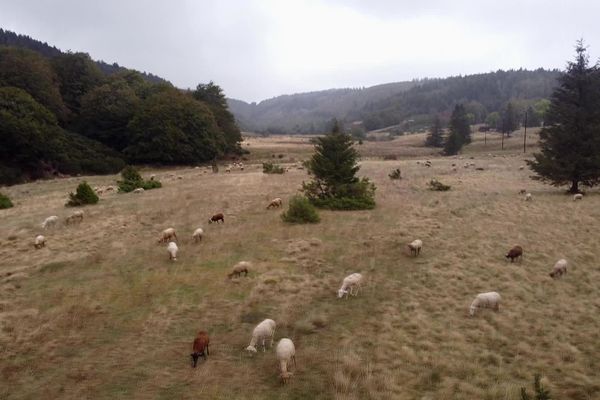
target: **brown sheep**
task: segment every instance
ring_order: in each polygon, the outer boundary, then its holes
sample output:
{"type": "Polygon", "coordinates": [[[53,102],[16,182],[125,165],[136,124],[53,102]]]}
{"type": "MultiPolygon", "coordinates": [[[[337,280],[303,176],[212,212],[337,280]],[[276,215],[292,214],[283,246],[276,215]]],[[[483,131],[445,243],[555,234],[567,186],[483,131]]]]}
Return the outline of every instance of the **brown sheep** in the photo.
{"type": "Polygon", "coordinates": [[[511,260],[513,263],[515,259],[522,260],[523,250],[521,246],[516,245],[512,248],[509,251],[505,256],[506,258],[511,260]]]}
{"type": "Polygon", "coordinates": [[[158,243],[166,243],[170,241],[177,241],[177,238],[176,233],[174,228],[168,228],[162,231],[161,237],[158,241],[158,243]]]}
{"type": "Polygon", "coordinates": [[[206,360],[209,353],[209,337],[207,332],[203,331],[199,331],[193,343],[193,352],[190,354],[192,363],[192,367],[195,368],[197,364],[198,358],[201,356],[206,360]]]}
{"type": "Polygon", "coordinates": [[[218,223],[220,220],[223,224],[224,222],[224,217],[223,213],[219,213],[214,215],[208,220],[209,224],[213,223],[214,222],[218,223]]]}
{"type": "Polygon", "coordinates": [[[278,208],[282,206],[282,199],[280,198],[276,198],[272,200],[266,208],[268,209],[273,208],[278,208]]]}
{"type": "Polygon", "coordinates": [[[227,275],[229,279],[230,279],[235,276],[236,277],[240,277],[243,272],[245,277],[247,277],[249,270],[251,267],[251,263],[246,261],[241,261],[234,265],[231,272],[227,275]]]}

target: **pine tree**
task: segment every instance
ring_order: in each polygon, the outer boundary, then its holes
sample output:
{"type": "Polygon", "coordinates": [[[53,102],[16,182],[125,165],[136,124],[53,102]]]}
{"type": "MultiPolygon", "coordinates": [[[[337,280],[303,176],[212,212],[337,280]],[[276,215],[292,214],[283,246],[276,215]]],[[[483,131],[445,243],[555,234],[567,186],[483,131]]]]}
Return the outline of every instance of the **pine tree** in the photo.
{"type": "Polygon", "coordinates": [[[578,193],[580,184],[591,187],[600,183],[600,70],[597,65],[589,66],[589,59],[582,40],[576,46],[576,60],[568,64],[567,70],[559,79],[559,87],[555,89],[543,128],[540,133],[540,153],[534,154],[535,160],[527,162],[538,175],[534,178],[559,186],[570,184],[569,193],[578,193]]]}
{"type": "Polygon", "coordinates": [[[436,116],[433,124],[430,130],[425,142],[425,146],[430,147],[444,147],[443,137],[442,135],[443,131],[440,120],[439,116],[436,116]]]}
{"type": "Polygon", "coordinates": [[[354,149],[352,137],[342,131],[336,119],[330,134],[315,139],[315,154],[307,163],[308,172],[314,177],[310,183],[303,183],[303,190],[307,198],[314,204],[319,207],[335,209],[362,209],[373,208],[375,204],[374,199],[375,185],[370,182],[368,178],[359,179],[356,174],[360,168],[357,164],[359,156],[358,152],[354,149]]]}
{"type": "Polygon", "coordinates": [[[471,136],[470,127],[465,109],[462,104],[457,104],[454,109],[449,124],[449,133],[444,144],[444,155],[454,155],[458,153],[464,144],[467,144],[471,142],[471,136]]]}

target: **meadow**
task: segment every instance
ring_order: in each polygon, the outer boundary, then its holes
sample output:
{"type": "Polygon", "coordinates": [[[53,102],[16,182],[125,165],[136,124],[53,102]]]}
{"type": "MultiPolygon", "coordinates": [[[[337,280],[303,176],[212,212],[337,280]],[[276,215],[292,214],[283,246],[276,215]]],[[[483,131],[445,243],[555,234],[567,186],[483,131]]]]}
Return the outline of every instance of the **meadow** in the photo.
{"type": "Polygon", "coordinates": [[[522,132],[518,132],[501,151],[498,135],[477,136],[459,157],[442,157],[422,145],[423,135],[412,135],[385,142],[366,142],[358,148],[363,157],[359,174],[370,177],[377,186],[375,210],[346,212],[322,211],[319,225],[284,225],[280,210],[265,210],[270,198],[290,199],[308,177],[305,171],[293,167],[283,175],[263,175],[260,161],[269,160],[292,166],[309,157],[313,149],[307,137],[250,138],[243,144],[250,152],[245,170],[214,174],[202,168],[143,170],[143,175],[157,174],[164,187],[141,194],[105,194],[98,205],[85,207],[84,223],[46,231],[47,247],[35,251],[32,244],[45,217],[58,214],[62,220],[74,210],[63,207],[69,193],[84,179],[94,186],[114,184],[118,176],[91,176],[43,181],[3,188],[16,207],[0,211],[0,399],[60,398],[65,399],[465,399],[518,400],[521,386],[530,389],[536,372],[555,399],[600,400],[600,191],[589,190],[582,201],[575,202],[563,190],[530,180],[531,170],[520,168],[536,149],[534,131],[527,154],[522,152],[522,132]],[[267,317],[277,321],[276,340],[289,336],[296,345],[298,368],[287,386],[280,383],[274,350],[249,356],[245,351],[255,325],[267,317]],[[484,309],[472,319],[467,310],[476,293],[497,290],[503,298],[499,313],[484,309]],[[192,370],[189,358],[193,339],[200,328],[211,334],[210,357],[192,370]],[[336,293],[344,276],[361,271],[366,281],[359,296],[338,300],[336,293]],[[170,262],[165,245],[156,243],[162,230],[171,226],[177,229],[180,250],[177,262],[170,262]],[[255,264],[248,278],[226,279],[231,266],[242,259],[255,264]],[[560,257],[569,260],[569,274],[555,281],[547,275],[560,257]],[[523,262],[511,264],[503,256],[516,243],[524,248],[523,262]],[[412,258],[405,245],[417,237],[425,242],[420,257],[412,258]],[[432,177],[452,186],[449,192],[432,192],[426,186],[432,177]],[[202,226],[206,234],[200,245],[192,242],[191,233],[202,226]],[[211,214],[224,212],[225,224],[207,224],[211,214]],[[390,181],[388,173],[400,167],[403,179],[390,181]],[[534,201],[524,202],[520,189],[531,191],[534,201]]]}

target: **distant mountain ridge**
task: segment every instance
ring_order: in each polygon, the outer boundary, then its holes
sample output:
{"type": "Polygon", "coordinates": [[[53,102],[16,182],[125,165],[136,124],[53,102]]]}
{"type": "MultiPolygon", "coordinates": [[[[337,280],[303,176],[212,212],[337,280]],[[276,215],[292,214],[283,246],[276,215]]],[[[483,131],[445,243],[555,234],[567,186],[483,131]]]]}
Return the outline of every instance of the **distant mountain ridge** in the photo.
{"type": "MultiPolygon", "coordinates": [[[[0,45],[24,48],[35,51],[45,57],[51,58],[66,53],[54,46],[50,46],[48,43],[37,40],[25,35],[20,34],[0,28],[0,45]]],[[[116,63],[109,64],[101,60],[94,61],[105,74],[110,75],[120,72],[131,70],[116,63]]],[[[166,83],[167,80],[151,73],[138,71],[146,81],[153,83],[166,83]]]]}
{"type": "Polygon", "coordinates": [[[483,122],[489,113],[498,112],[510,101],[519,104],[521,108],[527,107],[536,101],[548,98],[556,85],[560,71],[539,69],[532,71],[520,69],[435,79],[427,79],[386,84],[360,89],[337,89],[280,96],[257,103],[248,103],[234,99],[229,99],[229,106],[243,130],[271,133],[319,133],[327,131],[332,118],[337,118],[347,125],[358,121],[367,130],[374,130],[402,123],[407,120],[425,123],[431,120],[433,115],[448,116],[456,103],[465,103],[470,112],[474,114],[474,123],[483,122]]]}

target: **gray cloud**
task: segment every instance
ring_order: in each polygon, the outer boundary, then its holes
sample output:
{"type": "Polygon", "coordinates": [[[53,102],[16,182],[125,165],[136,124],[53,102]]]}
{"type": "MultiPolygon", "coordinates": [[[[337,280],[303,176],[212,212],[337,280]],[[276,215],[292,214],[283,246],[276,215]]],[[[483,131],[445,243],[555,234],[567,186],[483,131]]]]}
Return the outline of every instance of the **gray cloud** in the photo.
{"type": "Polygon", "coordinates": [[[228,96],[254,101],[285,93],[340,87],[356,87],[423,77],[435,77],[482,72],[504,68],[562,68],[572,56],[574,41],[582,36],[587,39],[594,57],[600,44],[591,41],[600,36],[600,27],[595,21],[600,13],[600,2],[579,0],[571,1],[447,1],[335,0],[282,2],[277,0],[167,1],[140,0],[91,2],[78,0],[1,0],[0,27],[28,35],[66,50],[85,51],[95,58],[154,73],[164,77],[180,87],[193,87],[198,83],[213,80],[223,87],[228,96]]]}

